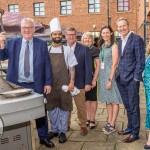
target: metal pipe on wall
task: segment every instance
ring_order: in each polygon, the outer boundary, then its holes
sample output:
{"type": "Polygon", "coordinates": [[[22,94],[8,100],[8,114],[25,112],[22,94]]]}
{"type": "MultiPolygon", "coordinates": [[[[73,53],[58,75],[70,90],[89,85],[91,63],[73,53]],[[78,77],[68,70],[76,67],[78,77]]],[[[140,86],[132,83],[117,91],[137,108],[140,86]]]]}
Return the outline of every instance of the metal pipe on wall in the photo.
{"type": "Polygon", "coordinates": [[[107,22],[108,20],[108,25],[110,25],[110,2],[111,1],[107,0],[107,20],[108,18],[107,22]]]}

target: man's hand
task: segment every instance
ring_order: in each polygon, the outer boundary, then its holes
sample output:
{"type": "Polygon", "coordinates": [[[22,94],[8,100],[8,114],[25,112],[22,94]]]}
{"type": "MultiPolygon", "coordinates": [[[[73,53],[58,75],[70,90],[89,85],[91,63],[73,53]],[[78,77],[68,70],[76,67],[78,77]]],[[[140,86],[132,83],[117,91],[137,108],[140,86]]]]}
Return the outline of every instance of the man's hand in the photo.
{"type": "Polygon", "coordinates": [[[44,92],[46,95],[50,93],[51,91],[51,86],[44,86],[44,92]]]}
{"type": "Polygon", "coordinates": [[[6,36],[6,32],[1,32],[0,35],[0,49],[4,49],[5,47],[6,36]]]}
{"type": "Polygon", "coordinates": [[[91,85],[85,85],[85,91],[87,92],[91,90],[91,85]]]}
{"type": "Polygon", "coordinates": [[[74,81],[71,80],[68,86],[68,91],[72,92],[74,89],[74,81]]]}

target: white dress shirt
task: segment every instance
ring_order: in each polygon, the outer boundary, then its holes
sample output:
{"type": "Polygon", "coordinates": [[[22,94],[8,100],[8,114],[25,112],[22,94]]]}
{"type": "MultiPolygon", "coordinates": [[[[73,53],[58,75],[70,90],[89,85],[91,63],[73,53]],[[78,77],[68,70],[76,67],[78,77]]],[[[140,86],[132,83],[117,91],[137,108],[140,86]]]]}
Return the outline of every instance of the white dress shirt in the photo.
{"type": "Polygon", "coordinates": [[[122,41],[122,48],[121,51],[122,49],[122,53],[123,55],[124,48],[130,35],[132,32],[131,30],[126,36],[125,38],[121,37],[122,41]]]}
{"type": "Polygon", "coordinates": [[[72,51],[74,53],[76,45],[76,41],[73,46],[70,47],[68,44],[67,42],[67,45],[72,51]]]}

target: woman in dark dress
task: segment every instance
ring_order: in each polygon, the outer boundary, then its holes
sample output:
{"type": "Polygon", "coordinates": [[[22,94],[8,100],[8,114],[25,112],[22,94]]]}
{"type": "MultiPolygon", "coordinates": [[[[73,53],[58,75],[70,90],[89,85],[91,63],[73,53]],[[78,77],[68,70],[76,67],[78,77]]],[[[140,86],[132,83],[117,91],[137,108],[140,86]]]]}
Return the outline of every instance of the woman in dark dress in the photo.
{"type": "Polygon", "coordinates": [[[81,40],[82,44],[89,47],[90,49],[90,53],[92,58],[93,66],[93,73],[92,88],[88,93],[87,91],[85,95],[86,99],[86,102],[85,102],[87,114],[87,119],[88,117],[87,123],[87,127],[88,125],[90,129],[94,129],[96,127],[95,120],[95,116],[97,108],[97,80],[100,67],[99,53],[99,49],[93,45],[94,43],[94,39],[93,35],[89,32],[85,32],[87,33],[84,33],[81,40]]]}

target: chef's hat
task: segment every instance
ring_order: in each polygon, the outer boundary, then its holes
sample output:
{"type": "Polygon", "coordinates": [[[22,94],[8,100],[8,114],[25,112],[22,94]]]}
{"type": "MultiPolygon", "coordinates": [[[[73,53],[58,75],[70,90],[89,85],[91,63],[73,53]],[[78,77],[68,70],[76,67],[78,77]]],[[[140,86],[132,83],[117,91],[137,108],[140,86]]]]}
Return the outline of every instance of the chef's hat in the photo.
{"type": "Polygon", "coordinates": [[[49,26],[50,24],[50,29],[51,33],[55,31],[61,31],[60,23],[59,22],[58,18],[54,18],[50,21],[49,26]]]}

